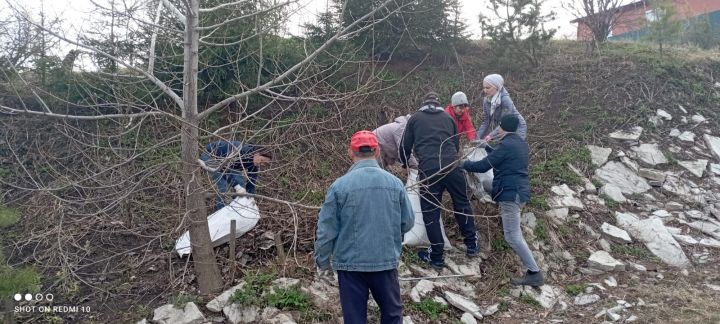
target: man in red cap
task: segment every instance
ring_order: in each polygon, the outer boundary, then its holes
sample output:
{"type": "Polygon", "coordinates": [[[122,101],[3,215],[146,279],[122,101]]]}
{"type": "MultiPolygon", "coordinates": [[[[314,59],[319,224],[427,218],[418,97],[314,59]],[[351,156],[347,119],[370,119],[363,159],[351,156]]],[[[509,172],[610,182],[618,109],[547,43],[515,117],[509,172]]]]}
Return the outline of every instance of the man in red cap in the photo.
{"type": "Polygon", "coordinates": [[[377,138],[372,132],[363,130],[356,133],[352,136],[348,153],[354,163],[348,172],[333,183],[329,188],[319,215],[315,245],[315,260],[320,276],[327,276],[334,269],[337,273],[344,323],[367,323],[367,297],[371,294],[381,310],[381,323],[402,323],[402,306],[397,272],[403,235],[414,226],[414,214],[402,182],[397,178],[379,167],[377,160],[380,154],[377,138]]]}

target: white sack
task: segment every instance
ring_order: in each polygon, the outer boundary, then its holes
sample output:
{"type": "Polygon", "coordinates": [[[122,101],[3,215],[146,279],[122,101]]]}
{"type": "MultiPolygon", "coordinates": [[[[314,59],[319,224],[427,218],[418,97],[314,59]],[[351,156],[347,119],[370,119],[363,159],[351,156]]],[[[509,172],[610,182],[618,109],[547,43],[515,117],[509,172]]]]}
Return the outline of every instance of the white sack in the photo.
{"type": "MultiPolygon", "coordinates": [[[[466,172],[466,177],[468,186],[470,189],[472,194],[481,201],[486,202],[492,202],[492,197],[487,193],[491,191],[494,174],[491,168],[488,172],[482,173],[466,172]]],[[[479,161],[486,157],[487,153],[484,148],[479,147],[472,145],[470,145],[463,148],[467,155],[467,159],[471,161],[479,161]]]]}

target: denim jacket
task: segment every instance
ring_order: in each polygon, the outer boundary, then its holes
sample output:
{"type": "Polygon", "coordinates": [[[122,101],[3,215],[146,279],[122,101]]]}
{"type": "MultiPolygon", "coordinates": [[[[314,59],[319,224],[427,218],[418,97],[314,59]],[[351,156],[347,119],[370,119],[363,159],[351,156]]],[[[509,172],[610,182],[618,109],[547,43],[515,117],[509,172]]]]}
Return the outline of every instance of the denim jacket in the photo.
{"type": "Polygon", "coordinates": [[[365,159],[355,163],[346,174],[335,181],[329,189],[319,215],[315,246],[315,262],[320,269],[329,269],[331,264],[334,270],[366,272],[374,272],[388,270],[397,268],[403,235],[414,226],[414,214],[404,186],[398,178],[380,168],[375,159],[365,159]]]}

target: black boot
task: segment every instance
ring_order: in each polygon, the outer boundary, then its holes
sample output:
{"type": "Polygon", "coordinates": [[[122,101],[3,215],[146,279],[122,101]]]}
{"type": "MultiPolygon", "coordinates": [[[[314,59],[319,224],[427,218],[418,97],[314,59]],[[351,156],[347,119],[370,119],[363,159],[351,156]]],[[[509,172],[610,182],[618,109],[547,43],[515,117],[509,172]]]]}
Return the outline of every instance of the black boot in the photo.
{"type": "Polygon", "coordinates": [[[511,278],[511,284],[518,286],[525,285],[529,286],[538,287],[544,285],[544,278],[541,272],[532,272],[528,270],[525,275],[521,278],[511,278]]]}

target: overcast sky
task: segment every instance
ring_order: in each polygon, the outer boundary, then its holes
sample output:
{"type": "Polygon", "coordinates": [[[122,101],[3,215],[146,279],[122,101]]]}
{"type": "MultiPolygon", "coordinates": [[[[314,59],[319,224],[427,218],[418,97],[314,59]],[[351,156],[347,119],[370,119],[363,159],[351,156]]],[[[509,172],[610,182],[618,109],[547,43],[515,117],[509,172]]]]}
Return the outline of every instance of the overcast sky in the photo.
{"type": "MultiPolygon", "coordinates": [[[[93,5],[90,0],[47,0],[43,1],[33,0],[9,0],[9,2],[36,11],[43,5],[49,16],[56,16],[61,18],[66,33],[71,35],[88,28],[89,21],[88,17],[92,14],[93,5]]],[[[298,26],[303,22],[316,22],[318,13],[324,12],[327,5],[333,0],[299,0],[300,4],[291,17],[288,25],[289,32],[296,35],[302,32],[298,26]]],[[[547,26],[558,30],[555,38],[575,38],[575,26],[568,21],[573,19],[572,15],[561,7],[561,0],[545,0],[544,11],[548,12],[552,10],[556,13],[556,19],[547,26]]],[[[487,1],[475,0],[460,0],[463,6],[463,17],[473,38],[479,38],[480,32],[478,16],[481,12],[489,16],[491,12],[487,7],[487,1]]],[[[123,0],[129,3],[140,3],[148,1],[155,3],[156,0],[123,0]]],[[[7,9],[7,3],[3,0],[0,6],[0,12],[5,13],[7,9]]],[[[94,0],[98,3],[105,4],[107,0],[94,0]]]]}

